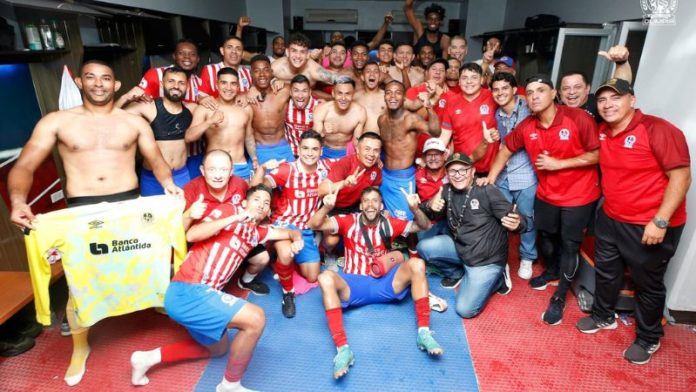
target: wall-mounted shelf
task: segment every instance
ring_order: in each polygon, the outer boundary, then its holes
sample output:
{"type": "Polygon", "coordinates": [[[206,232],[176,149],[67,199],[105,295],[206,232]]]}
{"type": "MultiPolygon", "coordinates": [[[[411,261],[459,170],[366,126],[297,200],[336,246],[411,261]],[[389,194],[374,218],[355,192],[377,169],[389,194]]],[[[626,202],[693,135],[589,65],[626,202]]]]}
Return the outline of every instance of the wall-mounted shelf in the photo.
{"type": "Polygon", "coordinates": [[[38,50],[34,51],[30,50],[12,51],[0,51],[0,64],[24,63],[41,62],[45,58],[51,56],[57,56],[71,52],[69,48],[63,48],[65,49],[49,50],[38,50]]]}

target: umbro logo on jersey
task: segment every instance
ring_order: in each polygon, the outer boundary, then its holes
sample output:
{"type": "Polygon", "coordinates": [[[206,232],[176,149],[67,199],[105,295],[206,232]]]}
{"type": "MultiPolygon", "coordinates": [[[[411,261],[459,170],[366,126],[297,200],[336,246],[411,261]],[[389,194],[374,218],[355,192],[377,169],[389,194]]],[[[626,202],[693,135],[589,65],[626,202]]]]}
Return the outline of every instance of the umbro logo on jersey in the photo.
{"type": "Polygon", "coordinates": [[[99,220],[96,220],[88,222],[89,229],[97,229],[102,228],[104,222],[99,220]]]}
{"type": "Polygon", "coordinates": [[[99,255],[108,254],[109,252],[109,248],[107,244],[92,243],[91,242],[89,246],[90,248],[90,253],[94,255],[99,255]]]}

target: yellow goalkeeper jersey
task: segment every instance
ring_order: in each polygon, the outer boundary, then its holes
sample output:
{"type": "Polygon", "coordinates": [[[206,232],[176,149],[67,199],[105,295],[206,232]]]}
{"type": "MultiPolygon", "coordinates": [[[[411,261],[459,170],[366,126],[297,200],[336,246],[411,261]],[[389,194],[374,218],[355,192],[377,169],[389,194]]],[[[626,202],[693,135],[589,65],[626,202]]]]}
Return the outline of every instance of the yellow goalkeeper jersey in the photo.
{"type": "Polygon", "coordinates": [[[116,316],[152,307],[163,307],[164,296],[170,280],[170,268],[173,250],[175,270],[181,265],[186,254],[186,241],[182,223],[183,201],[164,195],[110,203],[102,203],[66,209],[38,215],[33,223],[35,228],[25,238],[38,322],[50,326],[49,293],[48,289],[51,275],[50,263],[62,260],[70,294],[74,301],[77,320],[80,325],[87,327],[106,317],[116,316]]]}

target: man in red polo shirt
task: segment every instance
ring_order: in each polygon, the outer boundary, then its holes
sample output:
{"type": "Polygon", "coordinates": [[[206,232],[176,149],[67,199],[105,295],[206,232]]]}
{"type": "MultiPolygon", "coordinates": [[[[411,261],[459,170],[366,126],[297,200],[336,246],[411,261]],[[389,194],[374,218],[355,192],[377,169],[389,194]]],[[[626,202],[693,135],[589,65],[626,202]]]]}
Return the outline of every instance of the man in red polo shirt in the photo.
{"type": "MultiPolygon", "coordinates": [[[[202,175],[192,180],[184,187],[185,209],[183,220],[185,229],[199,223],[214,210],[222,205],[231,205],[237,207],[241,206],[248,188],[247,182],[232,173],[232,158],[225,150],[211,150],[205,155],[200,169],[202,175]]],[[[271,291],[266,284],[255,278],[263,270],[270,260],[269,255],[264,246],[260,245],[253,248],[247,256],[248,266],[245,273],[241,276],[237,283],[240,288],[251,291],[258,295],[266,295],[271,291]]]]}
{"type": "Polygon", "coordinates": [[[601,329],[616,329],[615,308],[624,275],[624,267],[628,267],[635,286],[637,336],[634,342],[624,353],[624,358],[635,364],[645,364],[660,347],[660,339],[664,334],[661,322],[665,299],[664,275],[670,259],[676,251],[686,220],[685,196],[691,181],[689,152],[684,133],[664,119],[644,114],[634,107],[636,99],[628,81],[621,79],[610,79],[597,89],[596,94],[599,115],[606,121],[600,125],[599,136],[600,151],[599,162],[602,173],[602,187],[605,197],[603,205],[599,211],[595,231],[595,255],[596,287],[592,315],[579,320],[576,326],[583,333],[595,333],[601,329]]]}
{"type": "MultiPolygon", "coordinates": [[[[416,189],[421,201],[425,203],[442,191],[443,185],[449,182],[446,173],[444,165],[446,160],[445,155],[446,148],[443,142],[439,138],[433,137],[426,141],[422,150],[423,152],[424,167],[419,167],[416,171],[416,189]]],[[[419,241],[441,234],[447,234],[449,230],[445,219],[438,221],[433,221],[432,228],[417,233],[419,241]]]]}
{"type": "Polygon", "coordinates": [[[543,321],[550,325],[559,325],[562,319],[566,295],[578,266],[578,252],[584,233],[594,214],[596,203],[600,195],[596,163],[599,155],[596,125],[592,118],[583,110],[554,104],[556,93],[552,83],[546,75],[537,75],[527,80],[526,85],[528,105],[533,114],[520,123],[505,139],[506,143],[500,150],[487,177],[482,183],[493,183],[513,153],[524,148],[533,164],[538,178],[538,184],[534,209],[535,223],[538,229],[540,249],[546,263],[546,272],[530,281],[532,289],[543,290],[552,281],[560,280],[547,309],[542,315],[543,321]]]}
{"type": "MultiPolygon", "coordinates": [[[[452,140],[454,147],[454,151],[460,151],[472,157],[476,148],[485,140],[482,130],[482,124],[491,129],[496,129],[495,113],[497,106],[489,90],[481,88],[482,69],[477,63],[466,63],[461,67],[459,82],[461,93],[448,95],[444,110],[440,117],[442,129],[441,139],[447,144],[452,140]]],[[[475,166],[476,172],[480,175],[484,175],[489,172],[491,165],[498,149],[499,142],[494,142],[486,148],[485,155],[476,161],[475,166]]]]}
{"type": "MultiPolygon", "coordinates": [[[[350,214],[359,211],[360,196],[363,189],[372,186],[379,186],[382,181],[382,165],[380,159],[380,155],[382,143],[379,135],[373,132],[365,132],[358,139],[356,153],[342,158],[332,165],[329,171],[328,178],[321,183],[319,189],[319,197],[338,191],[335,206],[332,211],[332,215],[341,214],[350,214]]],[[[330,266],[336,264],[335,257],[331,252],[341,238],[324,232],[325,265],[330,266]]]]}

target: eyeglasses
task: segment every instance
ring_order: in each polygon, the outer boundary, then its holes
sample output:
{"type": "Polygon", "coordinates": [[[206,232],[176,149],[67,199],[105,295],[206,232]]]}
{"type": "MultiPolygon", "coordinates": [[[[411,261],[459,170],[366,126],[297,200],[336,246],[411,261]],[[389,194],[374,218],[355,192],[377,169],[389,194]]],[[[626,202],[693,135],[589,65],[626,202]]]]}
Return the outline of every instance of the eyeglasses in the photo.
{"type": "Polygon", "coordinates": [[[470,168],[456,169],[448,169],[447,172],[449,176],[453,176],[457,175],[462,176],[466,175],[471,169],[472,171],[472,167],[468,167],[470,168]]]}

